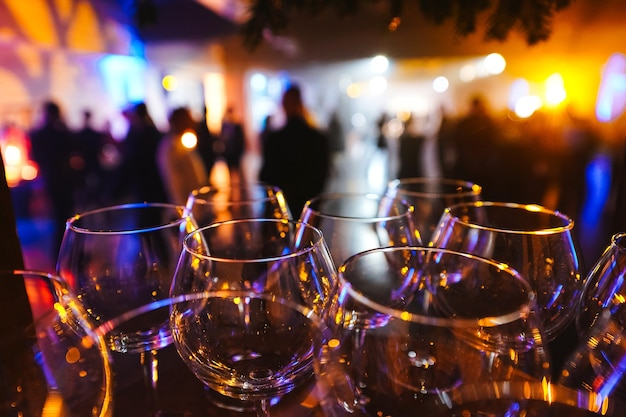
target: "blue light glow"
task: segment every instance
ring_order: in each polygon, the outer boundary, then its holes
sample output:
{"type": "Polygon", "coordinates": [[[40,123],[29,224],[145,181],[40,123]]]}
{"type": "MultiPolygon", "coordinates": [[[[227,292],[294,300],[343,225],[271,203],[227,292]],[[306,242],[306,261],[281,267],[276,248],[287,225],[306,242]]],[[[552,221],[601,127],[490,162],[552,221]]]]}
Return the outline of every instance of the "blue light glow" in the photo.
{"type": "Polygon", "coordinates": [[[140,58],[120,55],[107,55],[99,60],[98,65],[106,90],[109,94],[113,101],[118,107],[122,107],[129,103],[143,101],[146,94],[146,86],[145,77],[147,65],[146,61],[140,58]]]}

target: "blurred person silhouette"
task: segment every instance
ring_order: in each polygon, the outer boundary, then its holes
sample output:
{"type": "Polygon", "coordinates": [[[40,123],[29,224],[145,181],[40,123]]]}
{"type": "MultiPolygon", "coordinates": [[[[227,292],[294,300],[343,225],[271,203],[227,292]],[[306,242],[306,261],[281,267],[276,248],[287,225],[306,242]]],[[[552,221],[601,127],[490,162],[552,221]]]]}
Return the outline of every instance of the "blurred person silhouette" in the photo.
{"type": "Polygon", "coordinates": [[[50,205],[53,235],[51,254],[55,260],[65,228],[65,221],[74,214],[74,204],[75,192],[79,184],[80,174],[78,169],[82,169],[82,162],[77,165],[77,157],[78,150],[74,136],[65,123],[60,107],[55,101],[46,101],[42,107],[42,124],[30,131],[31,149],[33,160],[38,164],[45,195],[50,205]]]}
{"type": "Polygon", "coordinates": [[[245,150],[246,142],[244,130],[242,124],[237,118],[233,106],[228,106],[226,110],[222,121],[220,137],[223,144],[223,155],[230,171],[231,179],[231,183],[238,183],[241,172],[241,160],[245,150]]]}
{"type": "Polygon", "coordinates": [[[422,160],[423,156],[423,148],[426,137],[421,130],[420,122],[419,118],[412,114],[405,122],[403,131],[399,138],[399,146],[398,150],[399,156],[399,168],[397,178],[409,178],[425,176],[422,160]]]}
{"type": "Polygon", "coordinates": [[[454,167],[457,157],[454,145],[454,122],[443,104],[439,108],[439,125],[436,134],[437,146],[436,150],[438,159],[439,166],[441,173],[444,178],[454,178],[454,167]]]}
{"type": "Polygon", "coordinates": [[[273,117],[270,113],[264,117],[259,134],[260,144],[262,150],[264,148],[267,137],[272,133],[274,129],[273,124],[273,117]]]}
{"type": "Polygon", "coordinates": [[[389,119],[388,115],[383,112],[376,121],[376,130],[377,134],[376,143],[377,148],[381,150],[387,150],[388,144],[387,138],[385,132],[385,127],[389,119]]]}
{"type": "Polygon", "coordinates": [[[160,145],[158,151],[158,163],[165,186],[166,193],[170,202],[184,205],[191,191],[207,184],[209,180],[207,172],[200,156],[195,148],[187,148],[182,141],[183,134],[189,132],[195,134],[196,123],[187,107],[178,107],[171,112],[169,118],[170,128],[160,145]]]}
{"type": "Polygon", "coordinates": [[[219,140],[219,138],[209,130],[207,117],[208,115],[208,109],[205,109],[202,119],[196,124],[195,129],[197,140],[196,149],[204,164],[205,170],[209,177],[218,156],[216,152],[216,144],[219,140]]]}
{"type": "MultiPolygon", "coordinates": [[[[455,157],[454,165],[450,171],[451,177],[474,182],[483,186],[483,190],[488,194],[491,185],[500,188],[494,181],[499,181],[494,174],[499,167],[497,150],[499,143],[500,134],[498,125],[490,113],[486,99],[478,93],[470,98],[470,107],[468,112],[458,120],[453,128],[451,143],[455,157]]],[[[495,194],[492,198],[498,198],[495,194]]]]}
{"type": "Polygon", "coordinates": [[[259,176],[260,181],[275,185],[282,189],[292,214],[298,218],[307,200],[322,192],[325,188],[329,175],[330,165],[329,138],[319,130],[311,126],[305,118],[305,109],[302,98],[301,90],[298,85],[291,85],[284,93],[282,99],[282,105],[286,120],[285,125],[268,136],[263,151],[263,161],[259,176]]]}
{"type": "Polygon", "coordinates": [[[83,110],[83,126],[76,133],[77,144],[83,161],[83,173],[81,187],[78,194],[79,201],[77,202],[81,210],[101,205],[102,201],[100,199],[102,188],[102,177],[104,172],[101,163],[101,155],[106,139],[105,133],[99,131],[94,128],[92,124],[92,112],[89,110],[83,110]]]}
{"type": "Polygon", "coordinates": [[[125,139],[120,145],[121,159],[113,192],[113,199],[120,203],[137,202],[166,202],[167,198],[157,161],[157,150],[163,136],[151,118],[145,103],[141,102],[131,106],[123,111],[123,115],[128,119],[129,127],[125,139]]]}

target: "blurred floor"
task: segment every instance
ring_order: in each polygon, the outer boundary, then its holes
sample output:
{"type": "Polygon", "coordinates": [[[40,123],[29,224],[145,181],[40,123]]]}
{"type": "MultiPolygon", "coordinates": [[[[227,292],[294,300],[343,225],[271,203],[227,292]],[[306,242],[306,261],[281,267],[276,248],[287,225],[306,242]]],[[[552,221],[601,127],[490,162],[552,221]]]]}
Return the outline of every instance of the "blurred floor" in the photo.
{"type": "MultiPolygon", "coordinates": [[[[390,157],[390,150],[379,150],[375,145],[364,141],[356,141],[342,153],[335,154],[331,180],[326,189],[330,192],[366,192],[381,193],[389,180],[394,178],[397,168],[395,158],[390,157]]],[[[53,231],[53,226],[50,220],[45,214],[41,201],[33,203],[39,193],[35,190],[15,190],[15,203],[18,220],[18,231],[22,244],[26,268],[50,271],[55,270],[55,256],[51,248],[53,231]],[[33,216],[27,216],[31,212],[38,213],[33,216]]],[[[609,242],[610,235],[606,221],[606,216],[602,216],[602,209],[610,197],[608,189],[602,189],[601,184],[608,188],[605,179],[611,176],[603,162],[599,160],[588,168],[588,185],[579,185],[593,191],[587,197],[580,218],[575,219],[582,252],[585,270],[590,268],[609,242]]],[[[422,162],[428,176],[439,176],[439,169],[435,152],[436,144],[432,141],[426,141],[422,162]]],[[[249,178],[253,178],[260,165],[259,156],[247,155],[245,159],[249,178]]]]}

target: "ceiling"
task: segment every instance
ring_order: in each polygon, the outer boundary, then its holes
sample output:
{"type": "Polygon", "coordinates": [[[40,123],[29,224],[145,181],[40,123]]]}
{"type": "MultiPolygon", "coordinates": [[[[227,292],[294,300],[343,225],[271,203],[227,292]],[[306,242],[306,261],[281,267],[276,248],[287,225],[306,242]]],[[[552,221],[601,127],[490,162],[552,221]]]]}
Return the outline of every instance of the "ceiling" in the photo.
{"type": "Polygon", "coordinates": [[[116,3],[126,18],[136,29],[142,40],[147,43],[179,42],[204,43],[219,37],[232,35],[238,33],[238,26],[228,14],[228,9],[222,8],[216,8],[222,0],[104,0],[116,3]]]}
{"type": "MultiPolygon", "coordinates": [[[[462,38],[458,37],[451,22],[437,25],[425,20],[417,8],[417,2],[406,1],[402,21],[397,30],[392,32],[387,29],[389,18],[386,1],[369,2],[356,13],[343,16],[328,11],[315,14],[294,12],[285,31],[266,36],[262,44],[251,50],[244,47],[239,25],[242,1],[238,0],[143,0],[138,3],[148,6],[143,15],[144,24],[138,26],[138,33],[148,43],[179,42],[194,43],[221,42],[231,63],[266,63],[273,66],[291,67],[368,57],[381,53],[395,59],[470,56],[497,51],[520,56],[538,54],[570,54],[593,53],[606,55],[621,48],[620,39],[626,38],[626,10],[620,0],[573,0],[569,7],[555,15],[553,22],[553,33],[549,40],[533,46],[527,44],[522,35],[513,31],[505,42],[484,40],[484,24],[479,23],[475,34],[462,38]]],[[[128,4],[137,4],[138,0],[108,0],[120,2],[129,11],[128,4]]]]}

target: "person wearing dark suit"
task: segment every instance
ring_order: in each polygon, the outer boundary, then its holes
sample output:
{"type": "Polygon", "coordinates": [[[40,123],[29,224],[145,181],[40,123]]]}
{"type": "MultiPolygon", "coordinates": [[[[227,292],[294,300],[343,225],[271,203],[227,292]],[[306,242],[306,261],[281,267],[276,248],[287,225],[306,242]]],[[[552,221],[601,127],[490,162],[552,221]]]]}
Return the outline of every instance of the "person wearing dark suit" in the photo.
{"type": "Polygon", "coordinates": [[[298,218],[307,200],[322,192],[328,179],[330,166],[329,141],[328,137],[319,130],[310,125],[305,118],[305,109],[300,88],[296,85],[292,85],[285,92],[282,99],[282,105],[286,118],[286,122],[284,126],[268,135],[263,147],[263,161],[258,180],[280,187],[283,191],[293,217],[298,218]]]}

